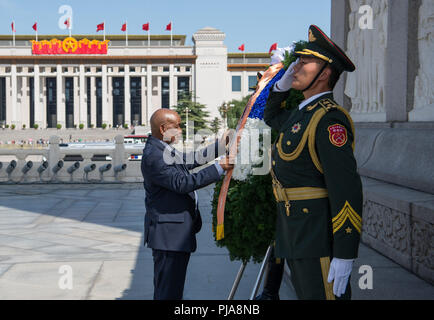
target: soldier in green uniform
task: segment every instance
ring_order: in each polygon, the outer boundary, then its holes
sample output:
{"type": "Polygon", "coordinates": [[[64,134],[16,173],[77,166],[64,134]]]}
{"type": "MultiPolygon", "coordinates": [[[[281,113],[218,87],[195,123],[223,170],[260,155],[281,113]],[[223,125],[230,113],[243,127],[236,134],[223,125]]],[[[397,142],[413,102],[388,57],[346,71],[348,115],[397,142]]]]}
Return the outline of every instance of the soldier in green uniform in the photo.
{"type": "Polygon", "coordinates": [[[264,115],[265,122],[274,129],[279,130],[279,137],[272,150],[272,165],[273,189],[278,209],[276,227],[276,240],[275,253],[276,257],[285,258],[291,272],[291,279],[299,299],[350,299],[351,295],[349,280],[354,260],[357,256],[361,230],[362,200],[362,185],[353,153],[354,145],[354,128],[351,118],[346,110],[336,104],[333,98],[332,91],[342,71],[354,72],[355,66],[340,48],[316,26],[312,25],[309,29],[309,42],[306,48],[296,53],[298,60],[288,68],[284,75],[271,89],[264,115]],[[305,99],[301,104],[288,110],[284,108],[284,101],[288,98],[290,88],[303,91],[305,99]]]}

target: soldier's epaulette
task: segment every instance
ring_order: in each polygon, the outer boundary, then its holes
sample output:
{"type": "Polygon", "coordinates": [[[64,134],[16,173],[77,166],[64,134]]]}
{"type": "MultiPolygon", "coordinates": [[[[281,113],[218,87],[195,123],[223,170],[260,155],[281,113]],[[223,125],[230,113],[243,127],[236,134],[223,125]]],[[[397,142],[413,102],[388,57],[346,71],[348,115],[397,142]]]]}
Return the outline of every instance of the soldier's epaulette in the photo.
{"type": "Polygon", "coordinates": [[[332,100],[328,98],[326,98],[321,100],[320,99],[319,104],[320,106],[325,109],[326,113],[327,112],[333,109],[337,109],[339,106],[337,103],[332,100]]]}

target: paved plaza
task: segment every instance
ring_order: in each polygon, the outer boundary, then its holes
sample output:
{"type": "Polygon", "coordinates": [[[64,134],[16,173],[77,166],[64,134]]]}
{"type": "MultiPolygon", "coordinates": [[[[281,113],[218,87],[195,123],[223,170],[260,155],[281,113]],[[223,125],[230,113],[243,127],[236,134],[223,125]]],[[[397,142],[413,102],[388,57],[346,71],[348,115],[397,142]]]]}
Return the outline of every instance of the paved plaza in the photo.
{"type": "MultiPolygon", "coordinates": [[[[151,249],[143,247],[144,193],[142,184],[94,184],[8,185],[2,184],[0,190],[0,299],[153,299],[153,266],[151,249]]],[[[230,261],[227,249],[215,246],[211,229],[211,200],[213,185],[198,191],[199,203],[203,219],[203,227],[198,236],[198,250],[191,256],[183,298],[190,300],[203,299],[227,299],[233,282],[241,263],[237,261],[230,261]]],[[[360,248],[360,258],[355,262],[352,279],[353,299],[434,299],[434,287],[373,250],[362,244],[360,248]],[[373,271],[373,288],[361,290],[358,285],[361,275],[358,268],[363,265],[370,265],[373,271]]],[[[249,262],[234,299],[248,300],[260,266],[249,262]]],[[[297,299],[286,275],[280,293],[282,299],[297,299]]]]}

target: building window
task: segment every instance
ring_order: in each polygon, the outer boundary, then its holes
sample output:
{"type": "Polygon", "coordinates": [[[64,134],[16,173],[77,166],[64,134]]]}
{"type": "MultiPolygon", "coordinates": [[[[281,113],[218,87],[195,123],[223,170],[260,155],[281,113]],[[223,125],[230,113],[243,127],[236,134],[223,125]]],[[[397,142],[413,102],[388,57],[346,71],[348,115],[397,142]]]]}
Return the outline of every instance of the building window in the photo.
{"type": "Polygon", "coordinates": [[[248,76],[248,81],[249,91],[254,91],[256,86],[257,78],[256,76],[248,76]]]}
{"type": "Polygon", "coordinates": [[[177,77],[178,79],[178,100],[180,100],[185,96],[187,96],[189,92],[190,78],[188,77],[177,77]]]}
{"type": "Polygon", "coordinates": [[[241,76],[232,76],[232,91],[235,92],[241,92],[241,76]]]}
{"type": "Polygon", "coordinates": [[[161,99],[162,97],[161,106],[163,108],[169,108],[170,106],[169,95],[170,97],[170,92],[169,77],[161,77],[162,88],[161,99]]]}

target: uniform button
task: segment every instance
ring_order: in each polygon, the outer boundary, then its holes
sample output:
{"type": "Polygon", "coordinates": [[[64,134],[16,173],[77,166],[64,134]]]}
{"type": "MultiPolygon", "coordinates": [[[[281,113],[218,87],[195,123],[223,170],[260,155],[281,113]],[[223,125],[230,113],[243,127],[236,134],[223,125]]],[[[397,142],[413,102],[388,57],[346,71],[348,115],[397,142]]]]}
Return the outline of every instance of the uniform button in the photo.
{"type": "Polygon", "coordinates": [[[305,213],[309,213],[309,210],[307,208],[303,208],[303,212],[305,213]]]}
{"type": "Polygon", "coordinates": [[[272,163],[274,167],[276,164],[276,163],[273,159],[272,163]]]}
{"type": "Polygon", "coordinates": [[[288,140],[287,143],[288,147],[289,146],[291,145],[291,141],[288,140]]]}

